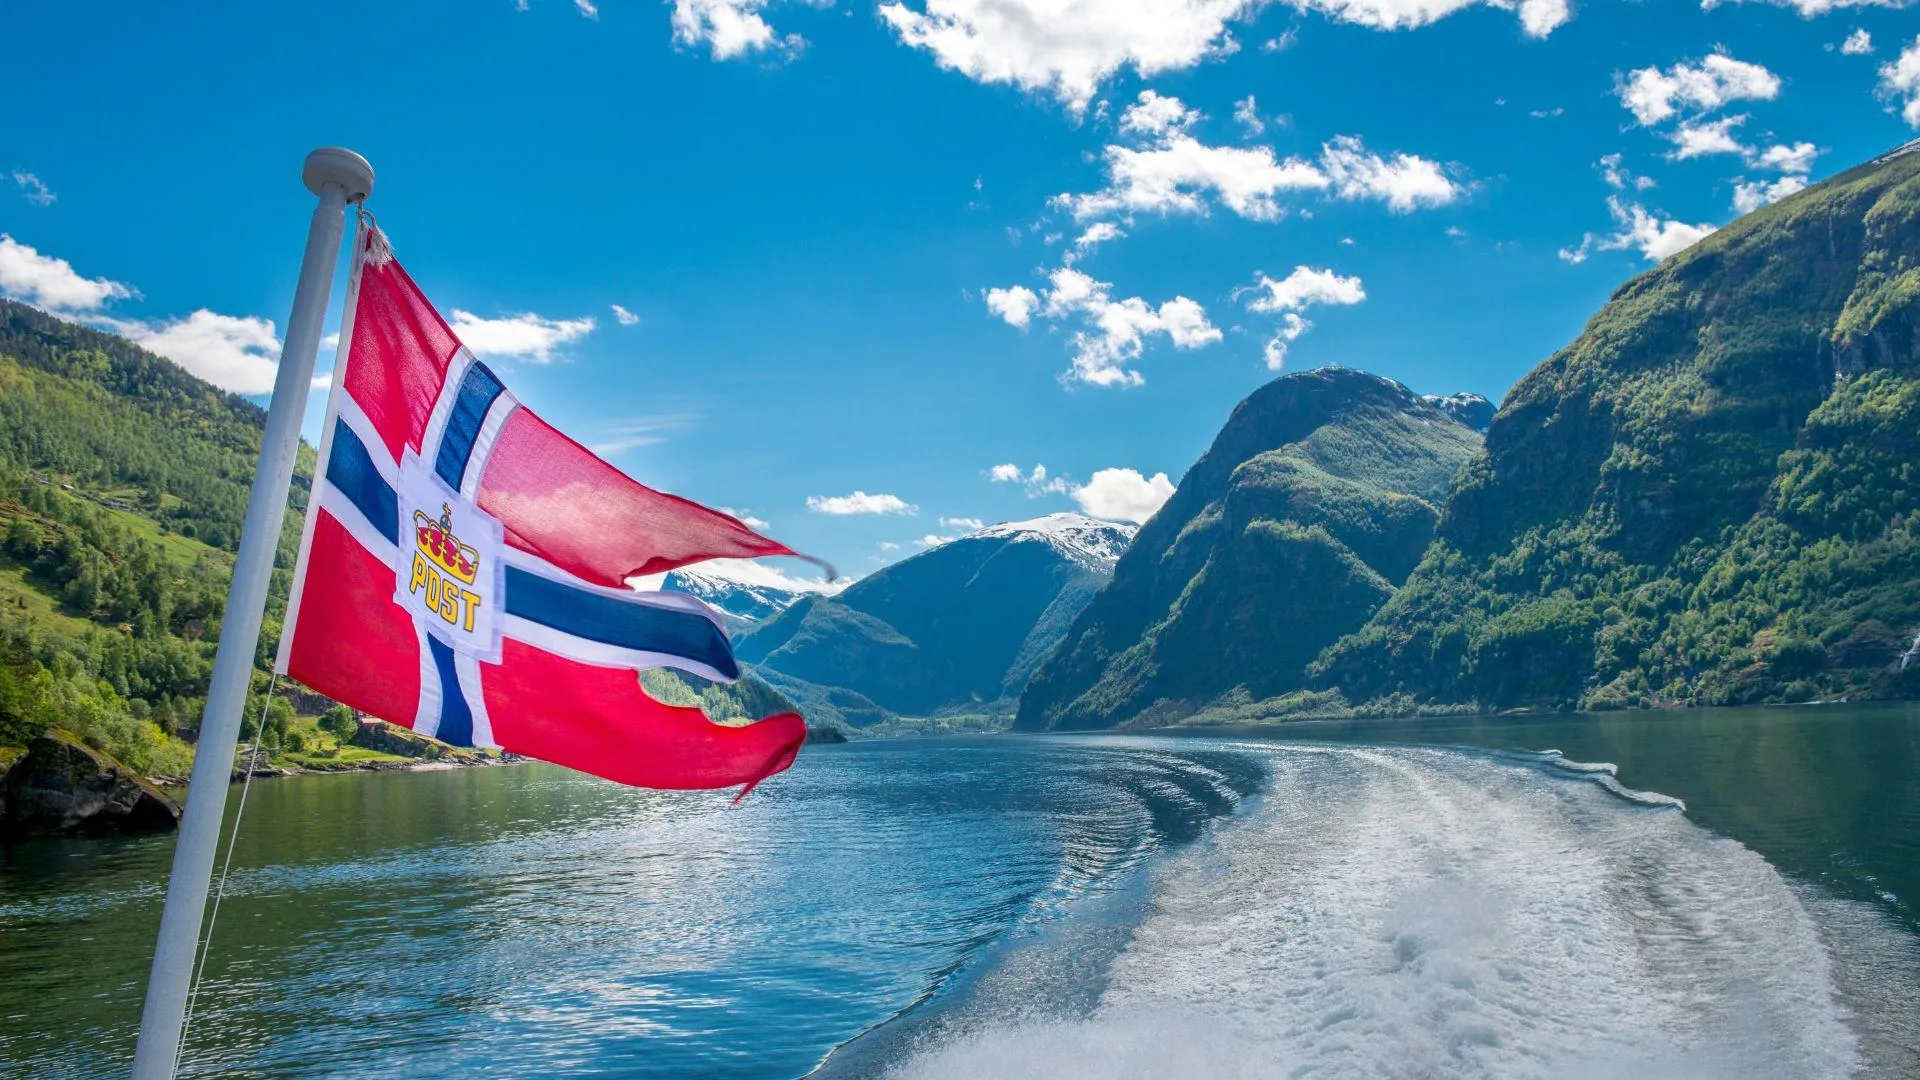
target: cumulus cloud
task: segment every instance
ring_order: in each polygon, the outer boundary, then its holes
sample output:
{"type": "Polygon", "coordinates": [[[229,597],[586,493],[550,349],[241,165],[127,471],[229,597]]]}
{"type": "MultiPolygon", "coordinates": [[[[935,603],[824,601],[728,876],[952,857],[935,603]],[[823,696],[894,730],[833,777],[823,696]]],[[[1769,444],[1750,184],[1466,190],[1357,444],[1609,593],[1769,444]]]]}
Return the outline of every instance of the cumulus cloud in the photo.
{"type": "Polygon", "coordinates": [[[1636,250],[1649,260],[1659,262],[1689,247],[1716,231],[1717,227],[1710,224],[1689,224],[1676,220],[1660,218],[1637,203],[1627,203],[1616,195],[1608,198],[1609,209],[1619,228],[1617,232],[1602,237],[1589,232],[1578,247],[1562,249],[1559,254],[1562,259],[1577,264],[1584,261],[1592,250],[1636,250]]]}
{"type": "Polygon", "coordinates": [[[1394,212],[1409,212],[1417,208],[1442,206],[1454,201],[1462,192],[1437,163],[1408,154],[1397,152],[1387,159],[1367,151],[1359,138],[1340,135],[1324,146],[1321,162],[1336,194],[1347,200],[1376,199],[1386,202],[1394,212]]]}
{"type": "Polygon", "coordinates": [[[808,509],[814,512],[835,516],[876,515],[910,515],[918,513],[918,507],[908,503],[893,494],[870,494],[857,490],[850,495],[833,497],[811,496],[805,501],[808,509]]]}
{"type": "Polygon", "coordinates": [[[1114,223],[1102,221],[1091,224],[1072,242],[1076,253],[1083,253],[1096,247],[1101,243],[1119,239],[1127,234],[1114,223]]]}
{"type": "Polygon", "coordinates": [[[1164,472],[1155,474],[1150,478],[1132,468],[1109,468],[1096,471],[1088,483],[1073,489],[1072,496],[1084,513],[1094,517],[1141,523],[1149,519],[1174,493],[1175,487],[1164,472]]]}
{"type": "Polygon", "coordinates": [[[1709,121],[1704,120],[1683,122],[1667,136],[1675,145],[1675,149],[1667,154],[1671,160],[1683,160],[1715,154],[1748,154],[1748,148],[1733,137],[1733,130],[1747,122],[1748,115],[1740,114],[1709,121]]]}
{"type": "Polygon", "coordinates": [[[104,278],[85,278],[75,271],[68,261],[41,253],[33,247],[16,241],[8,234],[0,233],[0,293],[51,312],[64,314],[98,310],[112,300],[130,298],[137,294],[130,286],[104,278]]]}
{"type": "Polygon", "coordinates": [[[1706,113],[1738,100],[1775,100],[1781,89],[1781,79],[1762,65],[1741,61],[1723,53],[1715,53],[1696,63],[1681,62],[1666,70],[1653,67],[1634,70],[1619,83],[1616,91],[1622,105],[1643,125],[1657,124],[1687,111],[1706,113]]]}
{"type": "Polygon", "coordinates": [[[1736,185],[1733,204],[1736,211],[1743,214],[1748,213],[1805,189],[1808,185],[1807,177],[1800,175],[1788,175],[1773,181],[1740,182],[1736,185]]]}
{"type": "Polygon", "coordinates": [[[985,527],[985,523],[981,519],[969,517],[940,517],[939,522],[943,528],[963,530],[967,532],[977,531],[985,527]]]}
{"type": "Polygon", "coordinates": [[[708,47],[712,60],[721,61],[767,51],[791,52],[803,46],[805,41],[797,34],[779,35],[762,16],[769,0],[674,0],[671,21],[674,43],[687,48],[708,47]]]}
{"type": "Polygon", "coordinates": [[[1145,381],[1131,366],[1143,354],[1148,337],[1164,334],[1177,349],[1195,349],[1220,341],[1223,333],[1210,322],[1202,305],[1182,295],[1154,306],[1138,296],[1115,300],[1110,286],[1067,264],[1051,272],[1044,294],[1036,294],[1022,286],[987,290],[986,301],[989,310],[1014,326],[1026,327],[1035,315],[1052,320],[1073,320],[1082,324],[1071,339],[1074,351],[1071,368],[1062,378],[1098,386],[1136,386],[1145,381]]]}
{"type": "MultiPolygon", "coordinates": [[[[1024,478],[1022,471],[1018,465],[1010,463],[991,466],[986,472],[990,482],[1022,482],[1024,478]]],[[[1044,465],[1039,468],[1044,472],[1044,465]]]]}
{"type": "Polygon", "coordinates": [[[1883,65],[1879,70],[1881,93],[1900,107],[1903,119],[1912,126],[1920,129],[1920,36],[1916,36],[1912,43],[1905,47],[1895,60],[1883,65]]]}
{"type": "Polygon", "coordinates": [[[1862,28],[1856,28],[1841,45],[1839,51],[1846,55],[1868,55],[1874,53],[1874,47],[1870,32],[1862,28]]]}
{"type": "Polygon", "coordinates": [[[102,324],[153,352],[172,360],[186,371],[225,390],[244,395],[261,395],[272,391],[282,343],[271,320],[253,316],[235,317],[201,309],[182,319],[155,323],[100,319],[102,324]]]}
{"type": "Polygon", "coordinates": [[[630,326],[638,324],[640,320],[639,316],[620,304],[611,304],[610,308],[614,315],[617,323],[623,326],[630,326]]]}
{"type": "Polygon", "coordinates": [[[1178,132],[1185,131],[1204,118],[1201,113],[1186,106],[1179,98],[1161,95],[1150,88],[1139,93],[1137,100],[1123,112],[1119,127],[1123,133],[1159,138],[1178,132]]]}
{"type": "Polygon", "coordinates": [[[22,191],[22,197],[32,204],[43,207],[52,205],[57,199],[57,195],[36,174],[15,169],[11,174],[11,179],[22,191]]]}
{"type": "Polygon", "coordinates": [[[985,302],[990,312],[1000,317],[1010,325],[1023,329],[1029,326],[1034,312],[1039,305],[1039,296],[1026,286],[1015,285],[1005,288],[989,288],[985,295],[985,302]]]}
{"type": "Polygon", "coordinates": [[[597,324],[592,317],[564,320],[548,319],[530,312],[490,319],[456,308],[452,312],[451,327],[458,339],[477,356],[521,359],[540,364],[551,363],[557,349],[592,332],[597,324]]]}
{"type": "Polygon", "coordinates": [[[1268,368],[1277,371],[1284,367],[1291,345],[1314,326],[1302,312],[1319,305],[1351,306],[1367,299],[1362,280],[1356,276],[1343,277],[1330,270],[1299,266],[1285,278],[1276,280],[1258,272],[1255,285],[1237,292],[1254,294],[1245,306],[1250,312],[1279,315],[1281,319],[1274,335],[1264,346],[1263,357],[1268,368]]]}
{"type": "Polygon", "coordinates": [[[1802,142],[1791,145],[1778,144],[1770,147],[1754,156],[1753,164],[1758,167],[1772,169],[1783,173],[1804,175],[1810,173],[1820,151],[1813,143],[1802,142]]]}
{"type": "Polygon", "coordinates": [[[1094,193],[1057,195],[1052,202],[1079,220],[1140,212],[1204,214],[1215,201],[1243,217],[1266,222],[1282,216],[1276,196],[1284,192],[1326,189],[1332,182],[1316,165],[1298,158],[1279,159],[1272,148],[1212,146],[1181,132],[1147,147],[1110,146],[1105,149],[1106,187],[1094,193]]]}
{"type": "Polygon", "coordinates": [[[1123,133],[1135,137],[1135,145],[1109,145],[1103,152],[1106,186],[1092,193],[1056,195],[1050,202],[1083,221],[1143,213],[1205,215],[1217,204],[1251,220],[1274,221],[1285,213],[1279,198],[1286,193],[1327,191],[1344,200],[1379,199],[1398,212],[1450,203],[1464,191],[1440,164],[1401,152],[1385,158],[1368,150],[1357,136],[1339,136],[1324,144],[1317,162],[1294,156],[1281,159],[1271,146],[1223,146],[1204,143],[1186,130],[1192,120],[1174,122],[1170,117],[1195,115],[1177,100],[1146,90],[1127,114],[1146,107],[1154,118],[1123,126],[1123,133]]]}
{"type": "Polygon", "coordinates": [[[1405,30],[1427,26],[1459,11],[1483,2],[1491,6],[1517,11],[1524,33],[1542,39],[1572,17],[1567,0],[1522,0],[1517,4],[1499,0],[1290,0],[1291,5],[1302,11],[1317,11],[1336,21],[1352,23],[1380,30],[1405,30]]]}
{"type": "Polygon", "coordinates": [[[1105,80],[1125,66],[1143,77],[1189,68],[1211,57],[1231,52],[1236,46],[1228,32],[1228,23],[1254,11],[1260,0],[1135,0],[1126,4],[1098,0],[923,0],[923,9],[900,2],[881,3],[877,12],[905,44],[929,52],[938,64],[980,82],[1006,84],[1055,97],[1076,113],[1084,112],[1105,80]]]}

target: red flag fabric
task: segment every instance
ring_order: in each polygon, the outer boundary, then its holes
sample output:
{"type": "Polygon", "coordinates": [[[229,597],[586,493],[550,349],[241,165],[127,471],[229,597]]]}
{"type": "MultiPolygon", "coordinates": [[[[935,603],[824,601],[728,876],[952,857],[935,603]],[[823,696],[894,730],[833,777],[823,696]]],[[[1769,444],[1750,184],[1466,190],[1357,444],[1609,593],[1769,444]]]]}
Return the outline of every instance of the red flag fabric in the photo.
{"type": "Polygon", "coordinates": [[[344,704],[456,745],[495,747],[642,787],[705,788],[751,785],[791,765],[806,734],[802,717],[788,712],[739,727],[714,724],[701,711],[657,702],[640,686],[638,671],[664,665],[720,681],[740,674],[720,616],[692,596],[631,590],[626,580],[707,559],[799,554],[723,513],[647,487],[626,476],[522,406],[488,367],[467,351],[395,259],[376,227],[367,226],[358,238],[343,336],[277,669],[344,704]]]}

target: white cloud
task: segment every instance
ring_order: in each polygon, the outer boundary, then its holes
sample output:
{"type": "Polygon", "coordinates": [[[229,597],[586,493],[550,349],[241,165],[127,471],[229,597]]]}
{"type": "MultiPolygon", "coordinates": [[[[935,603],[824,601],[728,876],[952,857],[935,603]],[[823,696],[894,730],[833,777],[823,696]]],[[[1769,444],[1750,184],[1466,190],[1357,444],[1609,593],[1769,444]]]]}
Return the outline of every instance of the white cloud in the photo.
{"type": "Polygon", "coordinates": [[[757,531],[764,531],[770,527],[768,522],[753,515],[750,511],[721,506],[714,508],[732,517],[748,527],[757,531]]]}
{"type": "Polygon", "coordinates": [[[1072,485],[1065,477],[1051,476],[1044,464],[1036,464],[1030,472],[1023,473],[1017,465],[1009,463],[994,466],[984,472],[992,483],[1018,483],[1025,487],[1029,498],[1038,498],[1045,495],[1069,493],[1072,485]]]}
{"type": "Polygon", "coordinates": [[[1840,51],[1846,55],[1868,55],[1874,52],[1874,47],[1870,33],[1865,28],[1856,28],[1840,46],[1840,51]]]}
{"type": "Polygon", "coordinates": [[[1722,3],[1760,2],[1793,9],[1804,17],[1809,19],[1838,10],[1878,7],[1896,9],[1907,7],[1913,0],[1701,0],[1701,8],[1710,10],[1722,3]]]}
{"type": "Polygon", "coordinates": [[[1173,494],[1176,488],[1164,472],[1155,474],[1149,479],[1140,472],[1129,468],[1108,468],[1096,471],[1088,483],[1073,490],[1072,496],[1086,514],[1094,517],[1135,522],[1146,522],[1173,494]]]}
{"type": "MultiPolygon", "coordinates": [[[[1277,197],[1286,192],[1330,190],[1341,199],[1380,199],[1399,212],[1450,203],[1463,191],[1438,163],[1400,152],[1386,159],[1367,150],[1359,137],[1339,136],[1324,144],[1317,164],[1298,157],[1279,158],[1273,148],[1219,146],[1203,143],[1181,128],[1150,135],[1143,146],[1109,145],[1104,152],[1107,183],[1102,190],[1085,194],[1060,194],[1050,201],[1082,221],[1143,212],[1206,214],[1215,202],[1250,220],[1275,221],[1284,213],[1277,197]]],[[[1155,97],[1156,103],[1169,101],[1184,109],[1176,99],[1155,97]]]]}
{"type": "Polygon", "coordinates": [[[1235,102],[1234,118],[1242,127],[1245,134],[1249,137],[1258,137],[1264,133],[1267,125],[1259,114],[1255,96],[1250,94],[1245,98],[1235,102]]]}
{"type": "Polygon", "coordinates": [[[1715,154],[1748,154],[1748,148],[1733,137],[1732,131],[1749,119],[1744,113],[1709,121],[1704,120],[1683,122],[1667,136],[1677,147],[1667,155],[1672,160],[1683,160],[1715,154]]]}
{"type": "Polygon", "coordinates": [[[1629,187],[1644,191],[1656,186],[1656,182],[1648,177],[1636,175],[1623,166],[1623,154],[1615,153],[1603,157],[1597,164],[1606,183],[1615,190],[1624,190],[1629,187]]]}
{"type": "Polygon", "coordinates": [[[1791,146],[1780,144],[1772,146],[1755,156],[1752,163],[1757,167],[1773,169],[1782,173],[1804,175],[1811,172],[1815,160],[1820,152],[1813,143],[1801,142],[1791,146]]]}
{"type": "Polygon", "coordinates": [[[637,324],[641,321],[639,316],[620,304],[611,304],[610,308],[613,313],[618,324],[624,326],[632,326],[637,324]]]}
{"type": "Polygon", "coordinates": [[[310,382],[310,391],[323,391],[330,390],[332,383],[332,372],[328,371],[313,376],[310,382]]]}
{"type": "Polygon", "coordinates": [[[1273,313],[1304,310],[1311,306],[1323,304],[1340,305],[1355,305],[1367,299],[1362,280],[1356,276],[1343,277],[1328,269],[1316,270],[1306,266],[1297,266],[1285,279],[1275,280],[1262,273],[1257,275],[1257,282],[1249,291],[1261,293],[1247,304],[1248,310],[1260,313],[1273,313]]]}
{"type": "Polygon", "coordinates": [[[1102,221],[1091,224],[1072,242],[1076,252],[1084,252],[1095,247],[1101,243],[1122,238],[1127,234],[1120,228],[1111,222],[1102,221]]]}
{"type": "Polygon", "coordinates": [[[1554,30],[1570,21],[1572,16],[1569,0],[1522,0],[1518,11],[1523,29],[1528,35],[1537,38],[1546,38],[1554,30]]]}
{"type": "Polygon", "coordinates": [[[1010,325],[1023,329],[1029,326],[1034,312],[1039,304],[1039,296],[1025,286],[1015,285],[1005,288],[991,288],[986,291],[985,302],[990,312],[1000,317],[1010,325]]]}
{"type": "Polygon", "coordinates": [[[98,310],[111,300],[131,298],[137,294],[130,286],[103,278],[87,279],[78,274],[66,260],[46,255],[0,232],[0,293],[58,314],[98,310]]]}
{"type": "Polygon", "coordinates": [[[1326,189],[1332,181],[1316,166],[1298,158],[1278,159],[1272,147],[1231,147],[1207,145],[1181,132],[1148,147],[1108,146],[1105,151],[1107,186],[1097,193],[1057,195],[1052,202],[1082,220],[1138,212],[1206,214],[1210,200],[1216,200],[1243,217],[1264,221],[1276,220],[1282,213],[1275,197],[1281,192],[1326,189]]]}
{"type": "Polygon", "coordinates": [[[943,536],[936,534],[925,534],[915,542],[926,548],[934,548],[952,542],[960,537],[954,536],[943,536]]]}
{"type": "Polygon", "coordinates": [[[225,390],[244,395],[261,395],[272,391],[281,347],[273,321],[254,316],[234,317],[200,309],[183,319],[160,323],[101,319],[103,324],[145,348],[171,360],[190,373],[225,390]]]}
{"type": "Polygon", "coordinates": [[[1255,285],[1235,293],[1251,292],[1257,294],[1246,304],[1248,311],[1280,315],[1280,324],[1262,350],[1267,368],[1277,371],[1283,369],[1291,345],[1314,326],[1301,312],[1318,305],[1351,306],[1367,299],[1362,281],[1358,276],[1343,277],[1330,270],[1299,266],[1284,279],[1275,280],[1259,272],[1255,285]]]}
{"type": "Polygon", "coordinates": [[[584,17],[591,20],[597,20],[599,16],[599,10],[593,0],[573,0],[577,11],[584,17]]]}
{"type": "Polygon", "coordinates": [[[899,549],[901,545],[897,542],[887,541],[877,541],[877,547],[884,552],[891,552],[899,549]]]}
{"type": "Polygon", "coordinates": [[[1608,198],[1609,209],[1620,229],[1607,237],[1589,233],[1578,247],[1562,249],[1559,254],[1562,259],[1577,264],[1584,261],[1592,250],[1636,250],[1649,260],[1658,262],[1686,249],[1717,230],[1712,224],[1692,224],[1658,217],[1637,203],[1626,203],[1615,195],[1608,198]]]}
{"type": "Polygon", "coordinates": [[[1557,118],[1564,115],[1566,109],[1562,106],[1557,106],[1550,109],[1538,109],[1530,110],[1528,115],[1535,119],[1557,118]]]}
{"type": "Polygon", "coordinates": [[[477,356],[518,358],[541,364],[552,362],[556,348],[581,338],[596,329],[596,321],[591,317],[566,320],[549,319],[530,313],[487,319],[457,308],[452,311],[451,327],[457,338],[477,356]]]}
{"type": "Polygon", "coordinates": [[[1517,11],[1524,31],[1531,37],[1544,38],[1572,17],[1566,0],[1521,0],[1517,5],[1506,0],[1288,0],[1293,6],[1304,11],[1317,11],[1336,21],[1352,23],[1380,30],[1414,29],[1429,25],[1457,12],[1482,2],[1494,7],[1517,11]]]}
{"type": "Polygon", "coordinates": [[[1664,71],[1655,67],[1634,70],[1617,87],[1618,98],[1641,125],[1653,125],[1686,111],[1708,112],[1738,100],[1774,100],[1781,90],[1781,80],[1762,65],[1740,61],[1723,53],[1714,53],[1696,64],[1681,62],[1664,71]]]}
{"type": "Polygon", "coordinates": [[[900,2],[881,3],[877,12],[907,45],[929,51],[939,65],[981,82],[1009,84],[1033,92],[1051,94],[1076,113],[1084,112],[1105,80],[1123,67],[1131,67],[1142,77],[1189,68],[1210,57],[1236,49],[1226,24],[1257,9],[1261,0],[1132,0],[1123,4],[1106,0],[924,0],[924,11],[900,2]]]}
{"type": "Polygon", "coordinates": [[[811,496],[805,501],[808,509],[814,512],[835,516],[870,515],[908,515],[917,514],[919,508],[891,494],[870,494],[857,490],[850,495],[833,497],[811,496]]]}
{"type": "Polygon", "coordinates": [[[969,532],[977,531],[985,527],[985,523],[981,519],[969,517],[940,517],[939,522],[943,528],[963,530],[969,532]]]}
{"type": "Polygon", "coordinates": [[[57,199],[57,195],[35,174],[15,169],[11,174],[11,178],[16,185],[22,189],[23,197],[32,204],[43,207],[52,205],[57,199]]]}
{"type": "Polygon", "coordinates": [[[804,40],[797,34],[781,36],[766,22],[762,13],[769,0],[674,0],[671,21],[675,43],[688,48],[708,46],[712,60],[720,61],[764,51],[792,51],[804,46],[804,40]]]}
{"type": "Polygon", "coordinates": [[[319,346],[320,349],[330,351],[337,351],[340,340],[339,332],[335,331],[326,334],[320,339],[319,346]]]}
{"type": "Polygon", "coordinates": [[[1417,208],[1442,206],[1452,202],[1463,192],[1435,162],[1403,153],[1395,153],[1389,160],[1366,150],[1359,138],[1339,135],[1324,147],[1321,162],[1338,195],[1349,200],[1373,198],[1385,201],[1394,212],[1409,212],[1417,208]]]}
{"type": "Polygon", "coordinates": [[[1136,386],[1145,380],[1129,366],[1142,355],[1147,337],[1163,333],[1178,349],[1195,349],[1221,340],[1221,331],[1210,323],[1201,304],[1180,295],[1155,307],[1138,297],[1114,300],[1111,286],[1067,265],[1053,271],[1043,296],[1021,286],[988,290],[986,300],[989,310],[1014,326],[1026,327],[1035,314],[1053,320],[1076,319],[1085,327],[1073,333],[1073,365],[1063,378],[1099,386],[1136,386]]]}
{"type": "Polygon", "coordinates": [[[1743,214],[1748,213],[1805,189],[1809,185],[1805,175],[1786,175],[1770,183],[1763,181],[1737,183],[1735,190],[1733,205],[1736,211],[1743,214]]]}
{"type": "Polygon", "coordinates": [[[1138,96],[1137,101],[1123,112],[1119,127],[1121,132],[1153,138],[1161,138],[1177,132],[1184,132],[1204,118],[1203,114],[1186,106],[1179,98],[1161,95],[1151,89],[1144,89],[1138,96]]]}
{"type": "Polygon", "coordinates": [[[1905,47],[1896,60],[1883,65],[1879,70],[1881,93],[1903,105],[1901,114],[1909,125],[1920,129],[1920,35],[1917,35],[1911,44],[1905,47]]]}

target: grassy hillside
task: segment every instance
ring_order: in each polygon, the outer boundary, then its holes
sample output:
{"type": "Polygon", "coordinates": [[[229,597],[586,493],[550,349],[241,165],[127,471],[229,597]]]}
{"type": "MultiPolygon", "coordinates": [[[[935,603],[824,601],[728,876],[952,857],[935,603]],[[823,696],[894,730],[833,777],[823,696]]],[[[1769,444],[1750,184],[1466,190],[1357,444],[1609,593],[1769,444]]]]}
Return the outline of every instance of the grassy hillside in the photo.
{"type": "Polygon", "coordinates": [[[1432,534],[1448,481],[1481,444],[1477,432],[1397,383],[1348,369],[1330,368],[1279,378],[1240,403],[1206,455],[1183,478],[1174,496],[1142,529],[1108,585],[1081,614],[1059,650],[1038,669],[1021,700],[1017,726],[1031,730],[1175,721],[1222,699],[1264,699],[1300,688],[1309,662],[1340,635],[1360,627],[1410,573],[1432,534]]]}
{"type": "Polygon", "coordinates": [[[1368,710],[1393,711],[1424,705],[1553,708],[1745,703],[1872,695],[1914,696],[1920,669],[1901,673],[1897,663],[1920,624],[1920,250],[1920,154],[1857,168],[1743,219],[1623,286],[1576,340],[1515,387],[1488,432],[1486,449],[1450,495],[1436,540],[1407,584],[1368,625],[1333,647],[1314,669],[1320,684],[1368,710]]]}
{"type": "MultiPolygon", "coordinates": [[[[264,416],[258,406],[212,387],[117,337],[58,320],[22,305],[0,301],[0,661],[7,687],[0,695],[0,743],[19,743],[54,722],[146,773],[179,773],[191,757],[187,745],[202,705],[264,416]]],[[[284,536],[274,594],[283,600],[312,461],[304,453],[284,536]]],[[[277,710],[268,730],[277,735],[291,720],[277,710]]],[[[263,660],[279,631],[270,617],[263,660]]]]}

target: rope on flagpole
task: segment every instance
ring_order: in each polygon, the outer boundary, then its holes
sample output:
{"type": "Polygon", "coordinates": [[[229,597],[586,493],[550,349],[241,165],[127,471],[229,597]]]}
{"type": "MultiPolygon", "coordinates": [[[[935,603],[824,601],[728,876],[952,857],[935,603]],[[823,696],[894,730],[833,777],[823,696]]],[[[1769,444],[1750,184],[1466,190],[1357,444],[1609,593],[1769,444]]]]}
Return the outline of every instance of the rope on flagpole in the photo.
{"type": "Polygon", "coordinates": [[[228,841],[226,853],[216,883],[204,937],[201,941],[187,1000],[179,1044],[176,1048],[174,1070],[177,1074],[186,1045],[218,915],[252,778],[262,743],[267,719],[279,677],[277,670],[272,674],[243,775],[242,787],[228,841]]]}

